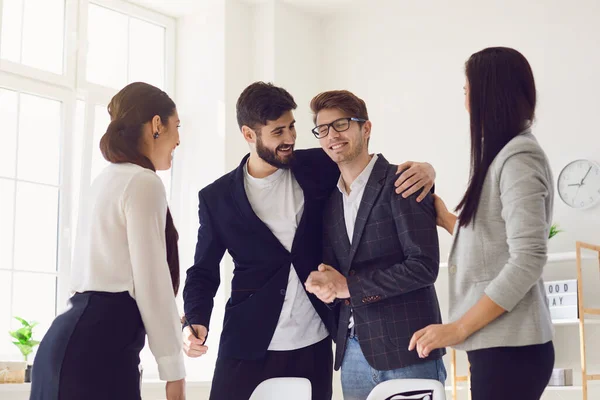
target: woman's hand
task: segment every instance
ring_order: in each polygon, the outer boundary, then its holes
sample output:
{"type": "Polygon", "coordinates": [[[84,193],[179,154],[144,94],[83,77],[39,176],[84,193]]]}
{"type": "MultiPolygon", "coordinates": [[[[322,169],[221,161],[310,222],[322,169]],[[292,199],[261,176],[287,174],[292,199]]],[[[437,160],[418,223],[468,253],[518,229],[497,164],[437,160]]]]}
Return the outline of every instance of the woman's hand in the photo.
{"type": "Polygon", "coordinates": [[[450,346],[462,343],[467,336],[462,328],[456,323],[452,323],[448,324],[438,324],[430,325],[416,332],[411,339],[409,346],[409,351],[416,349],[420,358],[426,358],[433,350],[450,346]]]}
{"type": "Polygon", "coordinates": [[[462,343],[474,333],[478,331],[499,317],[507,311],[494,302],[491,298],[484,294],[480,300],[472,307],[458,320],[452,323],[446,324],[432,324],[414,333],[409,344],[409,351],[416,349],[421,358],[427,357],[433,350],[462,343]]]}
{"type": "Polygon", "coordinates": [[[452,214],[448,209],[444,202],[440,197],[433,193],[435,212],[436,210],[436,224],[441,227],[445,229],[452,235],[454,231],[454,229],[457,219],[456,215],[452,214]]]}

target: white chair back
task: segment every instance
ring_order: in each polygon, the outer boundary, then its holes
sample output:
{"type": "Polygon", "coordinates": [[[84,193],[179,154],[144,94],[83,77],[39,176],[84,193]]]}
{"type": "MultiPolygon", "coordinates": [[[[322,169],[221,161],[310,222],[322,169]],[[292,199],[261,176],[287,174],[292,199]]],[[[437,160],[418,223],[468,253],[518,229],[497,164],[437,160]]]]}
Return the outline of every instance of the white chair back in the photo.
{"type": "Polygon", "coordinates": [[[268,379],[260,383],[253,392],[249,400],[311,400],[312,395],[311,393],[312,389],[310,381],[305,378],[299,378],[286,377],[282,378],[274,378],[268,379]]]}
{"type": "Polygon", "coordinates": [[[368,400],[402,400],[406,399],[417,400],[446,400],[445,389],[443,385],[438,380],[420,379],[393,379],[379,384],[372,390],[367,399],[368,400]]]}

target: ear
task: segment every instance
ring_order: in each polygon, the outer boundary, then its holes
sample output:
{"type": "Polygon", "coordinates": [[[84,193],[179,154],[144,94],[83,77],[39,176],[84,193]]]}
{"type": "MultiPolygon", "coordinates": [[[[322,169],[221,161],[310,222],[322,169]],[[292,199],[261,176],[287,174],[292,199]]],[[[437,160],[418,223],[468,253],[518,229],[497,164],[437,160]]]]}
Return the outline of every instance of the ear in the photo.
{"type": "Polygon", "coordinates": [[[252,129],[249,127],[245,125],[243,125],[241,129],[241,131],[245,140],[249,143],[255,144],[256,140],[256,132],[252,129]]]}
{"type": "Polygon", "coordinates": [[[371,120],[370,122],[369,120],[365,122],[363,126],[363,134],[365,139],[369,139],[370,138],[372,125],[371,120]]]}
{"type": "Polygon", "coordinates": [[[160,128],[162,127],[162,122],[160,116],[156,115],[152,118],[151,123],[152,133],[160,132],[160,128]]]}

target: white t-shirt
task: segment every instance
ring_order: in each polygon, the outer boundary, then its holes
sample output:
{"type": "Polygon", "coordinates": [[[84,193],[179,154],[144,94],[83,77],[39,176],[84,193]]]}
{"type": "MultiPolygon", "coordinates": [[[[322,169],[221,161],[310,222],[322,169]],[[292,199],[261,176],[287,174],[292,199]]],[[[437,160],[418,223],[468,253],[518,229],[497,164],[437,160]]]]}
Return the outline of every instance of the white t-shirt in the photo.
{"type": "Polygon", "coordinates": [[[165,227],[166,223],[167,204],[164,186],[158,175],[152,171],[133,164],[110,164],[96,179],[92,185],[89,196],[83,204],[80,214],[72,272],[71,288],[73,292],[98,291],[114,293],[128,291],[137,304],[146,330],[151,351],[156,359],[161,380],[172,381],[185,378],[185,371],[182,349],[181,328],[166,257],[165,227]]]}
{"type": "MultiPolygon", "coordinates": [[[[254,212],[266,225],[287,250],[291,250],[296,231],[301,219],[304,207],[304,196],[301,188],[289,169],[279,169],[268,177],[257,179],[248,174],[247,164],[244,169],[244,183],[247,196],[254,212]]],[[[311,303],[297,274],[292,264],[290,264],[290,272],[284,301],[278,323],[268,349],[281,351],[299,349],[316,343],[328,337],[328,331],[311,303]]]]}

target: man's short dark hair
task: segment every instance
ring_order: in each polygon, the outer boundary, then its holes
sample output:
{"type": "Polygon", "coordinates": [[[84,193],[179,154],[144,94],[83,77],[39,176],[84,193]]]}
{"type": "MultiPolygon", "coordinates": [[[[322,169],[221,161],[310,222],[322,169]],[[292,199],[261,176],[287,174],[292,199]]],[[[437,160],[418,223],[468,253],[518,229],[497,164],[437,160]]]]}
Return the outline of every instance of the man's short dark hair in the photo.
{"type": "Polygon", "coordinates": [[[267,121],[273,121],[278,119],[286,112],[297,109],[297,105],[292,97],[285,89],[275,86],[271,83],[267,83],[260,81],[252,84],[245,89],[238,98],[236,106],[237,121],[240,128],[245,125],[255,130],[259,125],[263,126],[267,124],[267,121]]]}

